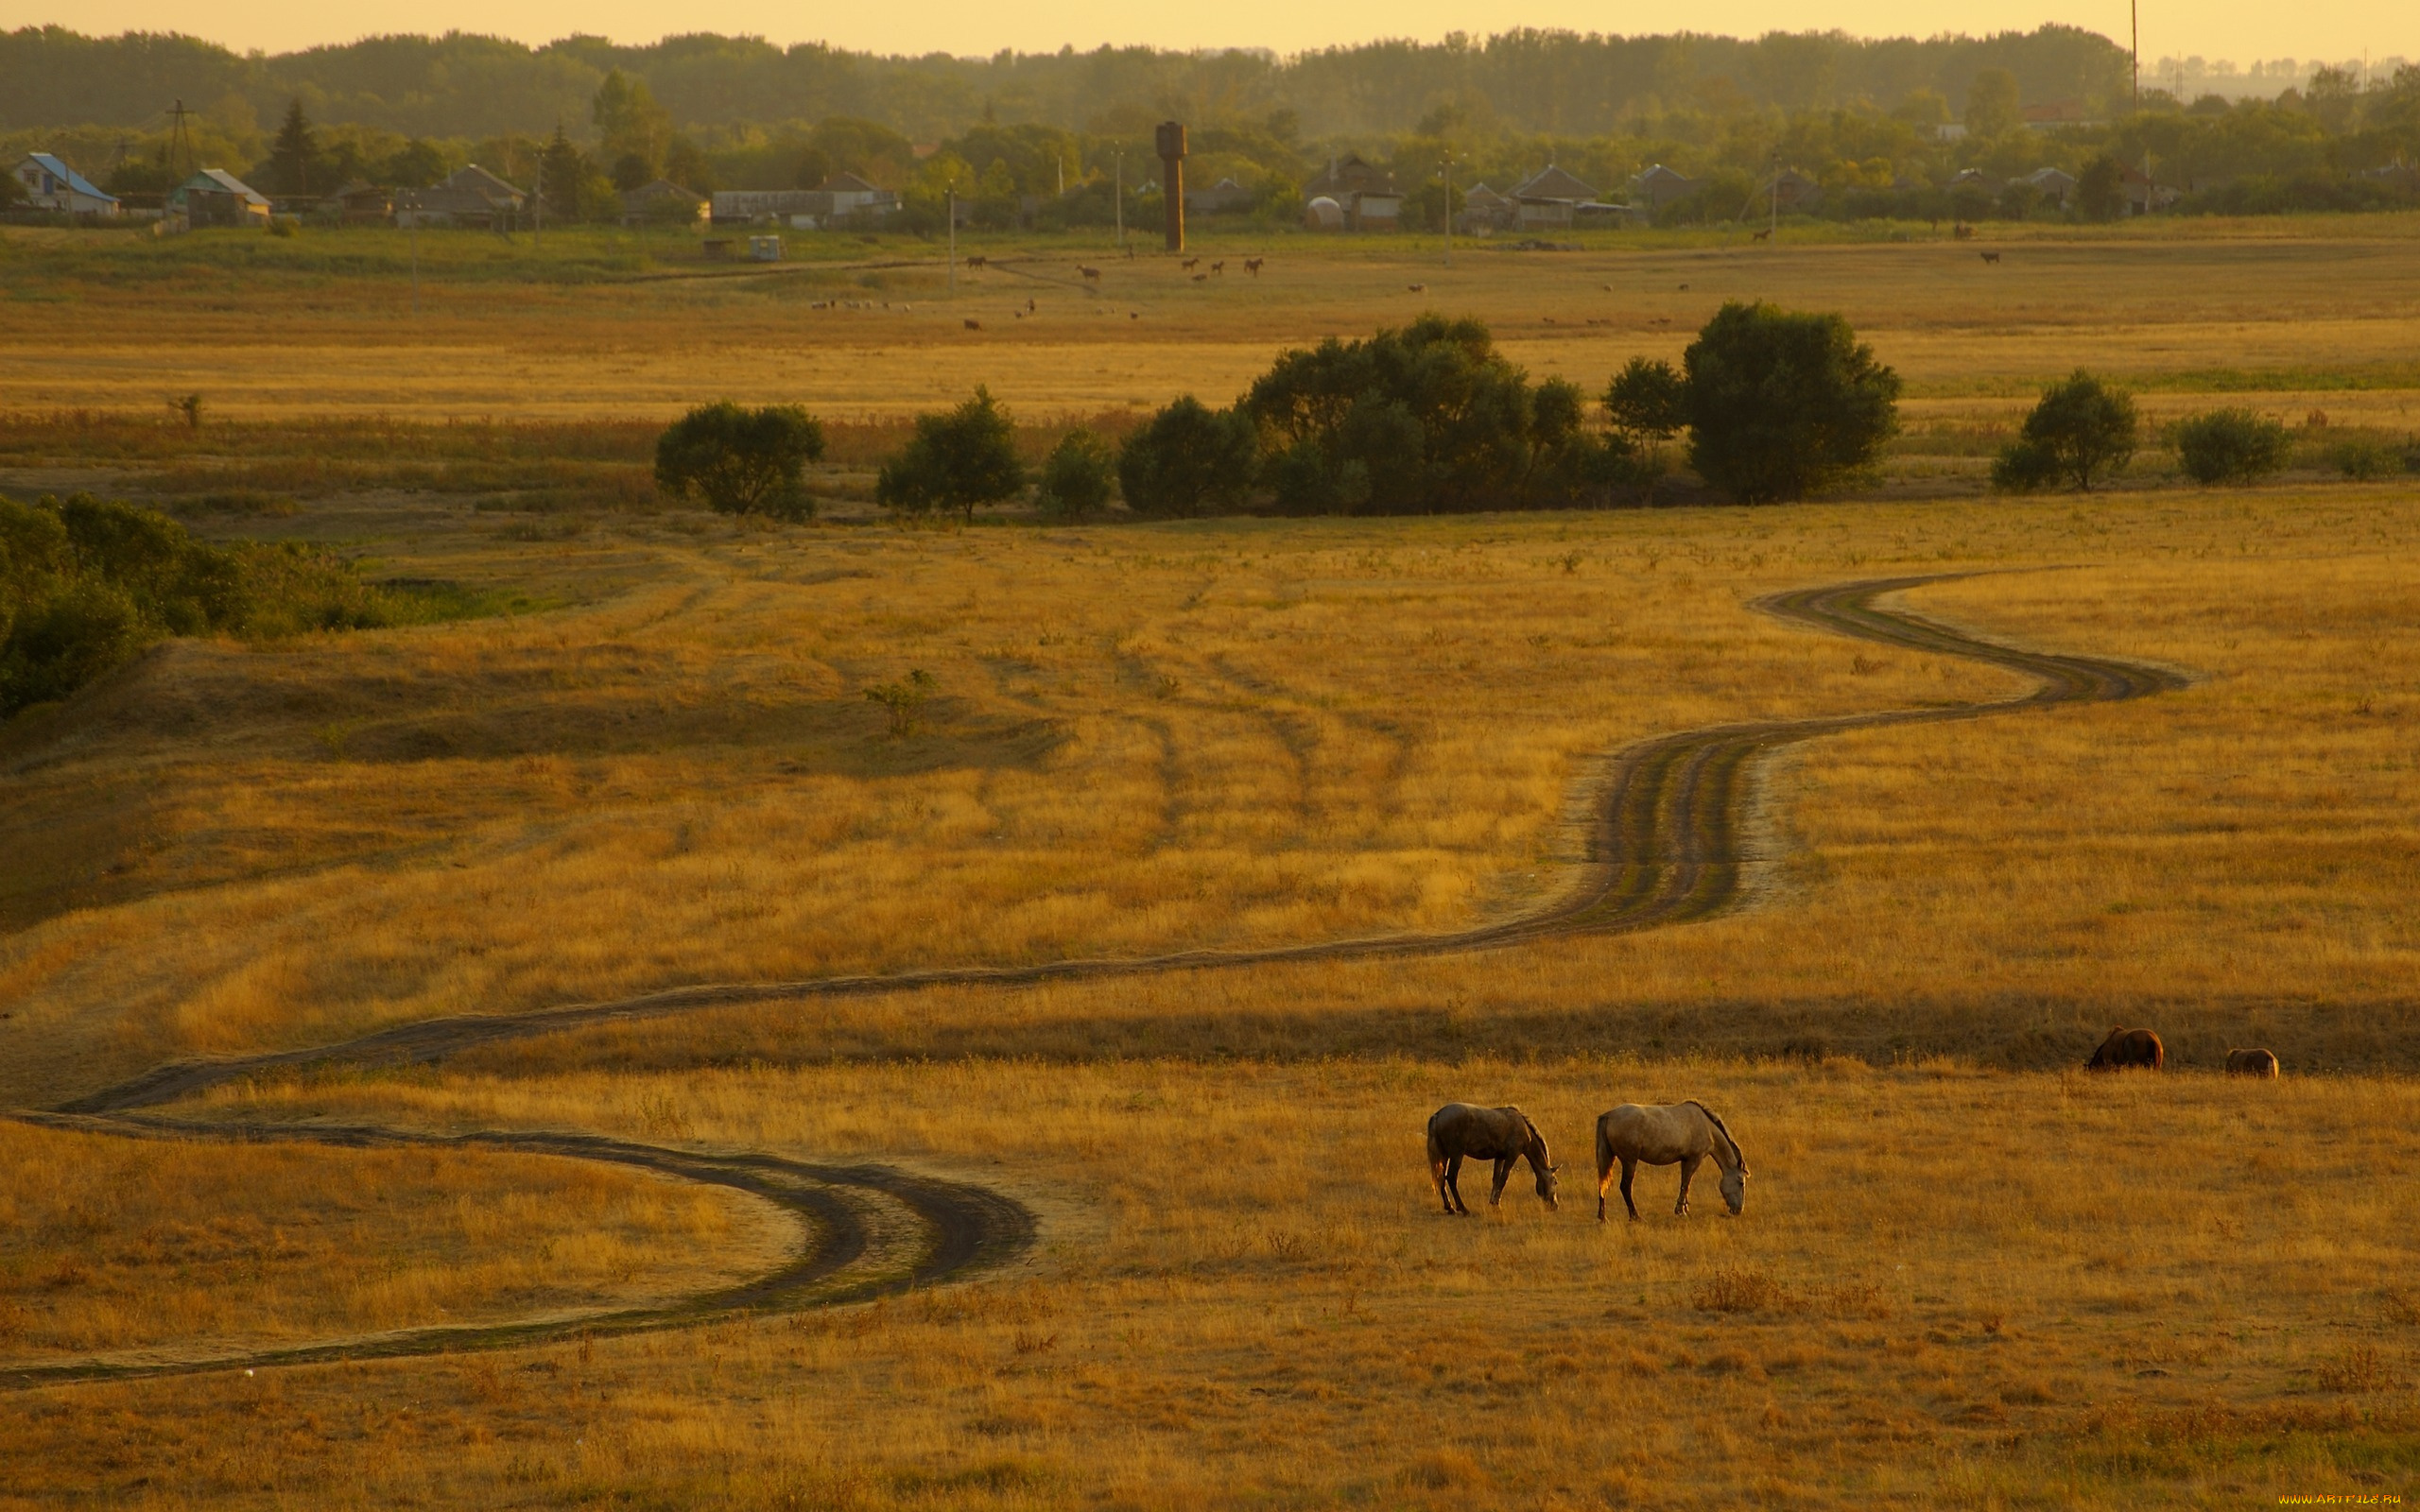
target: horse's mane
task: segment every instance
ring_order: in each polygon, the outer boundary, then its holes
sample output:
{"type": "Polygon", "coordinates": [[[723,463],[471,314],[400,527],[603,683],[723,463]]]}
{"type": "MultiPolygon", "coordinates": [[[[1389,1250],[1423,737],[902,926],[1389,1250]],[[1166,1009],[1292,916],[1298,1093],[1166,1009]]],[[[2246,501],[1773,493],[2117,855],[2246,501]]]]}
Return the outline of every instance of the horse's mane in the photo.
{"type": "Polygon", "coordinates": [[[1743,1169],[1745,1165],[1744,1153],[1719,1115],[1697,1100],[1691,1099],[1687,1105],[1697,1108],[1721,1135],[1730,1147],[1735,1158],[1743,1169]]]}

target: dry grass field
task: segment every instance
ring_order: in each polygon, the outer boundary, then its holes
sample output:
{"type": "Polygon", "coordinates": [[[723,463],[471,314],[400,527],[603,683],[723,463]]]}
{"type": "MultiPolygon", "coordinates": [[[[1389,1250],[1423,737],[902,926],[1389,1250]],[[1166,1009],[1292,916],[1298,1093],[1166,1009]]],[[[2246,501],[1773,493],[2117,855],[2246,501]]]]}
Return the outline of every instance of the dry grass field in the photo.
{"type": "Polygon", "coordinates": [[[698,1290],[764,1264],[794,1242],[780,1217],[726,1190],[679,1184],[587,1162],[502,1152],[439,1149],[336,1150],[306,1145],[152,1141],[0,1122],[0,1375],[13,1366],[73,1358],[136,1364],[181,1358],[199,1345],[219,1353],[438,1324],[470,1324],[605,1309],[698,1290]]]}
{"type": "MultiPolygon", "coordinates": [[[[879,1302],[493,1352],[15,1389],[0,1417],[0,1506],[2227,1506],[2420,1487],[2420,1285],[2406,1197],[2420,1162],[2420,504],[2404,482],[2180,489],[2154,457],[2122,492],[2022,500],[1978,495],[1977,461],[2031,384],[2084,360],[2138,383],[2154,416],[2230,401],[2401,435],[2420,383],[2405,341],[2420,287],[2400,220],[2012,243],[1996,269],[1945,242],[1459,250],[1452,279],[1405,247],[1280,246],[1259,285],[1112,265],[1104,302],[988,268],[980,334],[929,308],[935,271],[809,263],[769,278],[516,281],[439,263],[413,324],[387,247],[354,273],[205,258],[96,275],[38,238],[1,242],[37,298],[0,309],[0,485],[139,481],[207,535],[309,540],[486,610],[485,617],[260,645],[181,640],[0,733],[0,1105],[48,1108],[175,1058],[319,1046],[387,1027],[682,988],[1470,928],[1557,897],[1580,857],[1582,803],[1619,747],[1688,727],[2011,697],[2012,674],[1785,625],[1749,601],[1816,582],[1945,573],[1896,607],[2031,646],[2152,662],[2188,679],[2159,697],[1855,731],[1791,747],[1761,768],[1746,903],[1704,923],[1484,951],[735,1004],[556,1031],[406,1068],[299,1067],[222,1084],[167,1111],[224,1123],[588,1131],[686,1148],[888,1164],[994,1187],[1040,1214],[1040,1243],[1013,1266],[879,1302]],[[1846,313],[1912,381],[1915,429],[1882,485],[1813,505],[1472,518],[769,527],[663,507],[639,483],[653,419],[709,394],[801,400],[847,420],[821,488],[848,503],[904,413],[983,380],[1040,422],[1236,388],[1277,346],[1445,306],[1487,316],[1521,361],[1596,383],[1634,351],[1672,352],[1720,299],[1753,293],[1846,313]],[[1594,1222],[1589,1128],[1604,1107],[1694,1097],[1723,1114],[1752,1162],[1746,1214],[1671,1217],[1672,1170],[1641,1173],[1641,1224],[1594,1222]],[[1419,1133],[1444,1100],[1521,1104],[1554,1141],[1564,1201],[1546,1213],[1517,1172],[1497,1212],[1436,1216],[1419,1133]],[[2169,1073],[2103,1079],[2074,1069],[2113,1022],[2160,1029],[2169,1073]],[[892,739],[865,690],[921,669],[937,680],[916,732],[892,739]],[[2228,1046],[2262,1043],[2286,1062],[2274,1085],[2216,1075],[2228,1046]],[[98,336],[49,346],[16,315],[77,307],[98,336]],[[164,423],[177,387],[211,396],[199,437],[164,423]],[[200,291],[192,323],[158,341],[162,301],[200,291]]],[[[105,1351],[173,1357],[714,1288],[801,1241],[748,1199],[529,1154],[141,1142],[0,1123],[0,1363],[105,1351]]]]}

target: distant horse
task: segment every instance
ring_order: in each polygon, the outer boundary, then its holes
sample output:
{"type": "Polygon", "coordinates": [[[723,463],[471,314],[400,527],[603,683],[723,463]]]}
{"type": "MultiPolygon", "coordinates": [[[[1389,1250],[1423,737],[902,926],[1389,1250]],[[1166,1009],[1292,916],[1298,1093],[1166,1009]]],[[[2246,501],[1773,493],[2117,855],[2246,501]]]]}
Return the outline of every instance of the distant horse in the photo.
{"type": "Polygon", "coordinates": [[[965,266],[970,269],[986,267],[988,260],[985,255],[968,255],[964,260],[965,266]]]}
{"type": "Polygon", "coordinates": [[[2086,1066],[2091,1070],[2115,1070],[2137,1067],[2156,1071],[2163,1068],[2165,1057],[2164,1046],[2156,1033],[2148,1029],[2130,1029],[2113,1027],[2108,1036],[2093,1054],[2086,1066]]]}
{"type": "Polygon", "coordinates": [[[1763,230],[1759,230],[1752,233],[1752,242],[1760,243],[1767,242],[1771,239],[1772,232],[1770,228],[1763,230]]]}
{"type": "Polygon", "coordinates": [[[1516,1161],[1526,1157],[1534,1174],[1536,1193],[1550,1210],[1558,1209],[1556,1172],[1546,1139],[1518,1107],[1484,1108],[1457,1102],[1440,1108],[1427,1123],[1426,1148],[1433,1181],[1447,1215],[1469,1213],[1459,1191],[1459,1176],[1465,1158],[1494,1161],[1494,1177],[1489,1205],[1497,1205],[1516,1161]]]}
{"type": "Polygon", "coordinates": [[[2280,1075],[2279,1063],[2274,1054],[2264,1048],[2230,1049],[2226,1062],[2227,1074],[2274,1079],[2280,1075]]]}
{"type": "Polygon", "coordinates": [[[1201,260],[1198,257],[1184,259],[1181,265],[1184,270],[1191,271],[1201,260]]]}
{"type": "Polygon", "coordinates": [[[984,328],[979,320],[975,318],[964,318],[962,324],[967,331],[980,331],[984,328]]]}
{"type": "Polygon", "coordinates": [[[1248,272],[1256,278],[1264,265],[1265,258],[1253,258],[1245,260],[1244,266],[1248,272]]]}
{"type": "Polygon", "coordinates": [[[1980,258],[1983,263],[1996,266],[2000,263],[2002,254],[1996,251],[1984,251],[1979,253],[1980,258]]]}
{"type": "Polygon", "coordinates": [[[1079,264],[1078,269],[1083,280],[1087,283],[1098,283],[1101,277],[1100,270],[1097,267],[1089,266],[1079,264]]]}
{"type": "Polygon", "coordinates": [[[1640,1217],[1631,1194],[1637,1164],[1681,1165],[1681,1184],[1674,1215],[1686,1215],[1690,1182],[1703,1160],[1711,1155],[1721,1171],[1720,1192],[1734,1216],[1742,1212],[1748,1167],[1740,1149],[1720,1118],[1699,1102],[1663,1106],[1622,1105],[1600,1115],[1597,1126],[1597,1166],[1599,1173],[1599,1220],[1605,1221],[1606,1195],[1616,1160],[1621,1168],[1620,1191],[1632,1220],[1640,1217]]]}

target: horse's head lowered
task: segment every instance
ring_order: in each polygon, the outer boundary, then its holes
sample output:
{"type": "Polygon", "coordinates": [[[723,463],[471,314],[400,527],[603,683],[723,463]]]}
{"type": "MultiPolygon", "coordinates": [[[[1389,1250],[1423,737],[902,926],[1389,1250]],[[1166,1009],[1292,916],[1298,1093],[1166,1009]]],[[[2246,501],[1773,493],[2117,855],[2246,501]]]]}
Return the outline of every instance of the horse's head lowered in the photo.
{"type": "Polygon", "coordinates": [[[1526,1120],[1529,1142],[1525,1151],[1535,1174],[1536,1193],[1551,1211],[1559,1211],[1557,1174],[1560,1168],[1552,1162],[1547,1141],[1532,1121],[1526,1120]]]}
{"type": "Polygon", "coordinates": [[[1714,1127],[1718,1143],[1718,1163],[1722,1169],[1720,1190],[1731,1213],[1736,1217],[1743,1212],[1745,1182],[1750,1173],[1743,1152],[1719,1116],[1700,1104],[1700,1108],[1714,1127]],[[1720,1159],[1727,1152],[1729,1160],[1720,1159]]]}

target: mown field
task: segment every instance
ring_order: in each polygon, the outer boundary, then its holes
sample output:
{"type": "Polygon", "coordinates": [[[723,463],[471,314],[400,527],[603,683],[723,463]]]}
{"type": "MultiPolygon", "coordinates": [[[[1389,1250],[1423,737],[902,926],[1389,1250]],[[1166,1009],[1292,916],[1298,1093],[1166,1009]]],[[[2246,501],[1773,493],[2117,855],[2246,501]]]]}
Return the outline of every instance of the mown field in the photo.
{"type": "MultiPolygon", "coordinates": [[[[84,354],[0,322],[0,487],[124,483],[213,538],[304,539],[483,610],[483,617],[257,644],[180,640],[0,734],[0,1103],[50,1108],[174,1059],[319,1046],[388,1027],[683,988],[1469,928],[1554,898],[1581,858],[1582,801],[1624,745],[1702,725],[2010,697],[2012,674],[1782,624],[1748,602],[1808,583],[1945,573],[1895,603],[1988,638],[2156,663],[2187,680],[2160,696],[1827,736],[1771,760],[1754,790],[1749,898],[1709,922],[1416,959],[1342,960],[727,1005],[572,1028],[406,1066],[268,1070],[163,1109],[219,1123],[588,1131],[684,1148],[886,1163],[988,1185],[1040,1215],[1039,1245],[1011,1266],[877,1303],[493,1352],[17,1389],[0,1418],[0,1505],[1202,1506],[2234,1505],[2420,1484],[2420,1304],[2410,1223],[2420,926],[2420,510],[2409,483],[2332,478],[2325,437],[2406,430],[2415,267],[2393,240],[2308,221],[2286,232],[2013,243],[1997,268],[1945,242],[1457,251],[1456,286],[1407,249],[1281,245],[1258,286],[1137,263],[1136,321],[1038,285],[1019,321],[997,266],[975,276],[984,331],[836,264],[724,283],[429,277],[422,325],[401,323],[391,247],[353,270],[91,265],[19,237],[7,254],[104,335],[84,354]],[[898,527],[865,511],[859,485],[908,410],[984,379],[1049,431],[1195,387],[1223,399],[1279,346],[1420,309],[1483,314],[1522,361],[1597,383],[1633,351],[1665,352],[1733,293],[1843,311],[1912,380],[1914,434],[1859,495],[1803,505],[1450,518],[898,527]],[[2299,470],[2249,490],[2180,488],[2155,455],[2116,493],[2017,500],[1979,494],[1976,469],[2032,384],[2083,361],[2137,382],[2153,415],[2249,399],[2303,425],[2299,470]],[[666,507],[638,476],[661,416],[716,393],[803,400],[845,421],[819,486],[844,522],[775,528],[666,507]],[[1746,1214],[1671,1217],[1671,1170],[1641,1173],[1642,1223],[1596,1224],[1588,1129],[1604,1107],[1694,1097],[1721,1112],[1753,1165],[1746,1214]],[[1524,1106],[1563,1162],[1557,1213],[1516,1174],[1500,1211],[1437,1216],[1420,1128],[1447,1099],[1524,1106]],[[198,433],[112,369],[174,275],[225,301],[152,351],[211,403],[198,433]],[[2113,1022],[2159,1028],[2169,1073],[2104,1079],[2076,1068],[2113,1022]],[[894,739],[866,688],[930,673],[918,730],[894,739]],[[2276,1085],[2217,1075],[2225,1049],[2258,1042],[2286,1062],[2276,1085]],[[213,340],[281,305],[275,352],[213,340]],[[875,310],[810,310],[842,287],[875,310]]],[[[753,1202],[540,1156],[153,1142],[0,1124],[0,1366],[130,1349],[154,1359],[713,1288],[801,1239],[753,1202]]]]}

